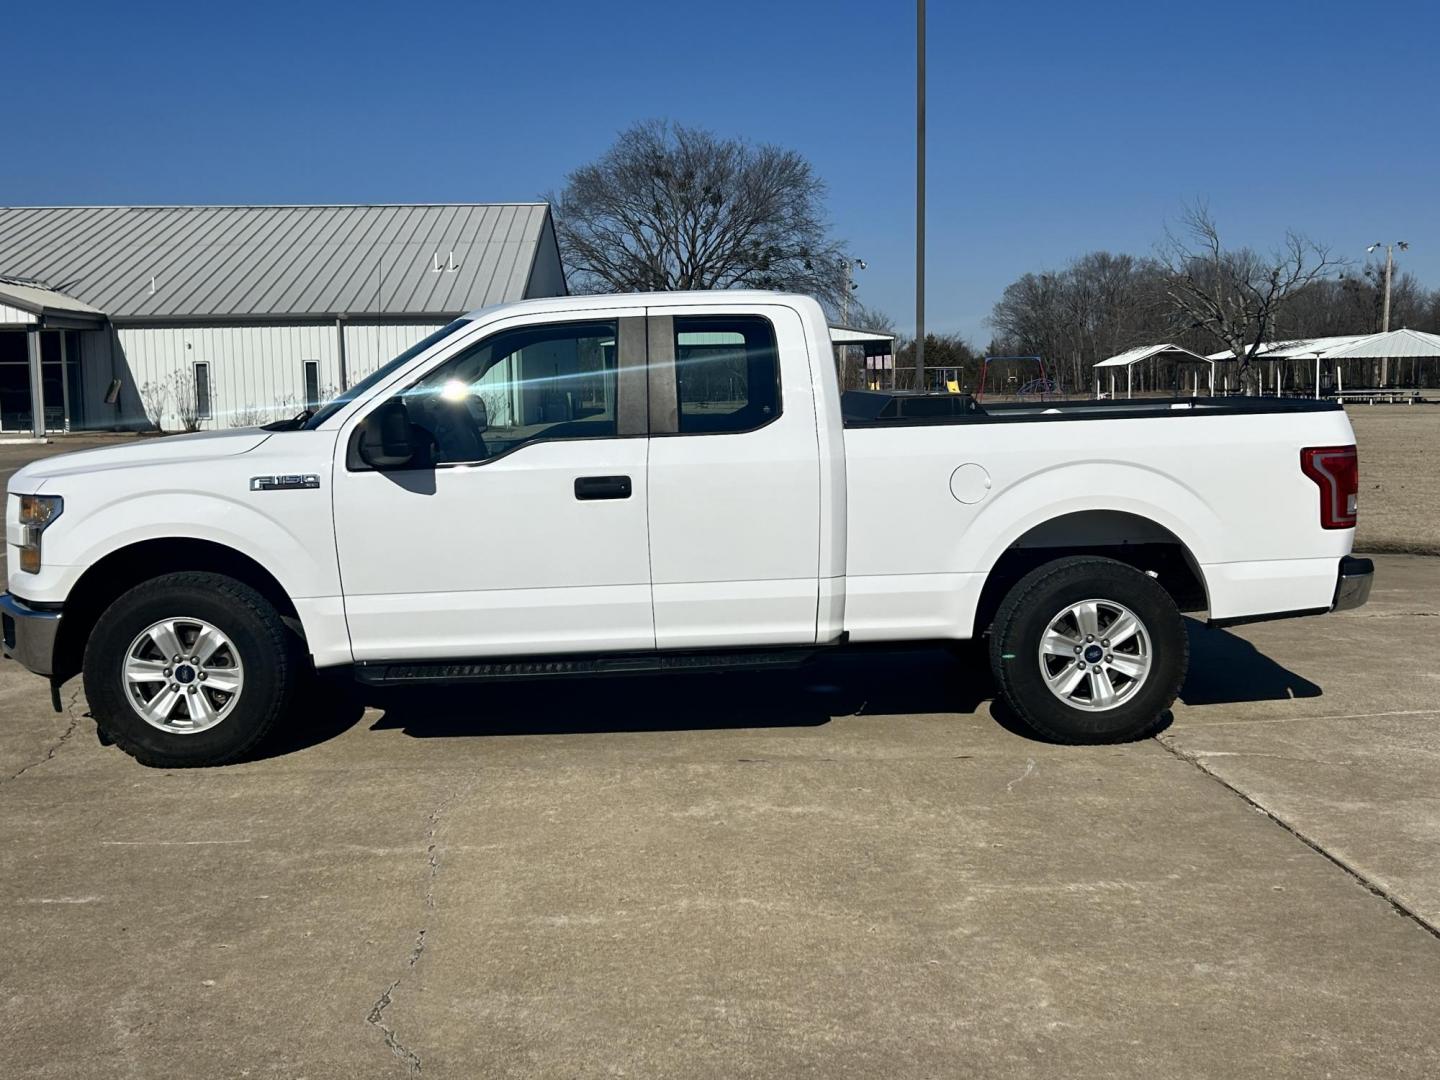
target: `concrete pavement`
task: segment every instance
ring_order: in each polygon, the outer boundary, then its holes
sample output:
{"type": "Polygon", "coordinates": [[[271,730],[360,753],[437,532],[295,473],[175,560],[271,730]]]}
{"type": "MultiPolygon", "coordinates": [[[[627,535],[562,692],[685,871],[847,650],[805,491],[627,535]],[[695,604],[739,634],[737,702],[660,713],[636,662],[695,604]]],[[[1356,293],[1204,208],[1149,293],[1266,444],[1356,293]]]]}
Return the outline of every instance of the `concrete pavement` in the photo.
{"type": "MultiPolygon", "coordinates": [[[[52,714],[43,682],[0,662],[0,994],[5,1074],[30,1077],[818,1077],[1426,1077],[1440,1074],[1434,1003],[1440,988],[1440,559],[1383,556],[1372,604],[1358,612],[1223,631],[1192,624],[1193,667],[1172,725],[1156,739],[1112,748],[1056,748],[1014,731],[977,657],[917,652],[841,657],[796,674],[535,685],[394,698],[369,711],[324,702],[253,762],[205,772],[149,771],[97,743],[77,682],[66,687],[66,714],[52,714]]],[[[32,456],[37,448],[0,448],[0,475],[32,456]]]]}
{"type": "MultiPolygon", "coordinates": [[[[1370,602],[1361,609],[1313,619],[1279,621],[1245,628],[1243,637],[1255,647],[1241,651],[1255,693],[1231,693],[1221,709],[1200,702],[1189,685],[1174,724],[1161,741],[1244,794],[1433,926],[1440,926],[1440,558],[1396,555],[1376,557],[1377,580],[1370,602]],[[1283,675],[1267,669],[1271,656],[1286,659],[1283,675]]],[[[1216,685],[1219,697],[1235,664],[1221,661],[1225,631],[1200,630],[1194,636],[1196,673],[1190,684],[1216,685]]]]}
{"type": "Polygon", "coordinates": [[[1196,667],[1172,726],[1157,739],[1108,749],[1052,747],[1011,731],[980,665],[931,652],[856,657],[790,675],[538,685],[391,700],[363,715],[332,708],[255,762],[203,772],[153,772],[98,744],[72,685],[67,716],[50,714],[42,682],[0,665],[0,979],[8,1070],[21,1076],[860,1077],[1435,1076],[1440,1070],[1433,1001],[1440,990],[1440,897],[1435,612],[1440,611],[1440,560],[1383,557],[1374,603],[1358,613],[1221,632],[1194,627],[1196,667]]]}

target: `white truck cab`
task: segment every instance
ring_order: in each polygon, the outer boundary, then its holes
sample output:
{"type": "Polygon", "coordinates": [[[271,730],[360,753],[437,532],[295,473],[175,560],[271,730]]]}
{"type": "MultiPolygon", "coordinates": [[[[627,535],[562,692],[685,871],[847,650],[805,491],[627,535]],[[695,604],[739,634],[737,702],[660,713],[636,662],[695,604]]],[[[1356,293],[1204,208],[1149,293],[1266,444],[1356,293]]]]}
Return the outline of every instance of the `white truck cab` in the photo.
{"type": "Polygon", "coordinates": [[[302,682],[317,669],[349,669],[362,684],[407,684],[790,663],[843,643],[971,638],[988,632],[999,687],[1022,717],[1050,736],[1078,741],[1129,739],[1153,726],[1178,692],[1187,661],[1181,610],[1204,610],[1217,623],[1321,612],[1365,601],[1370,564],[1351,558],[1357,478],[1353,433],[1342,409],[1325,403],[1242,399],[982,406],[967,397],[840,393],[824,313],[807,297],[735,291],[551,298],[484,309],[451,323],[315,412],[269,428],[212,432],[69,454],[34,463],[11,477],[5,514],[10,590],[0,601],[5,653],[57,684],[80,673],[101,735],[151,765],[216,764],[241,756],[286,715],[302,682]]]}

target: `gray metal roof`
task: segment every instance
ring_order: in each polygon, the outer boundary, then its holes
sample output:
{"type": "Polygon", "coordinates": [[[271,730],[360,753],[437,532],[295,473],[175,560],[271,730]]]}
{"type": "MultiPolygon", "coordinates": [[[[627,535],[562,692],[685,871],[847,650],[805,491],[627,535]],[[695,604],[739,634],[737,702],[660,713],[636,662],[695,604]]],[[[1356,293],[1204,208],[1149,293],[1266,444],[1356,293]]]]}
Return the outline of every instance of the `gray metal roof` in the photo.
{"type": "Polygon", "coordinates": [[[29,281],[0,277],[0,302],[37,315],[53,312],[66,314],[104,316],[102,312],[92,306],[60,292],[37,285],[29,281]]]}
{"type": "Polygon", "coordinates": [[[0,208],[0,276],[19,277],[56,289],[118,319],[311,316],[340,314],[397,316],[450,314],[522,298],[541,244],[555,245],[546,204],[44,207],[0,208]]]}

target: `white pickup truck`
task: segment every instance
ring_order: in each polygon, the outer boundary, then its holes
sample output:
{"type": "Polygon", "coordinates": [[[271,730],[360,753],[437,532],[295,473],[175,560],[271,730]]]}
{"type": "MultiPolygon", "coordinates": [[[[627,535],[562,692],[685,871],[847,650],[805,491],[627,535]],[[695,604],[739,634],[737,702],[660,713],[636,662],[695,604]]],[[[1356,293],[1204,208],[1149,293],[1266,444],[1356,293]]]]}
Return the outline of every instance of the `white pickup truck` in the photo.
{"type": "Polygon", "coordinates": [[[243,756],[291,707],[298,688],[319,669],[349,669],[361,684],[410,684],[790,664],[837,645],[988,638],[998,688],[1022,719],[1048,737],[1074,742],[1130,739],[1152,728],[1176,697],[1188,666],[1182,610],[1225,624],[1357,606],[1369,595],[1371,564],[1351,557],[1358,482],[1353,430],[1339,406],[1305,400],[1227,399],[979,405],[967,396],[840,393],[825,316],[813,300],[767,292],[558,297],[480,310],[443,328],[314,413],[264,429],[225,430],[58,456],[26,467],[11,478],[5,515],[9,590],[1,600],[5,653],[57,685],[80,672],[100,736],[152,766],[213,765],[243,756]]]}

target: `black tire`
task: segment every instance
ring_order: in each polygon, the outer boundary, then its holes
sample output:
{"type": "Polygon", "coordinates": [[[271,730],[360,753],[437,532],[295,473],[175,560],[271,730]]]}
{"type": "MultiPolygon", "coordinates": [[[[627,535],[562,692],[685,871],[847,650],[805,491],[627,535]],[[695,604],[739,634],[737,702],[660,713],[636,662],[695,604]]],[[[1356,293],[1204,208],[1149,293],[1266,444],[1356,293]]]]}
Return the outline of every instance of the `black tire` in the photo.
{"type": "Polygon", "coordinates": [[[87,642],[83,665],[84,687],[91,711],[103,736],[145,765],[171,768],[221,765],[239,759],[257,745],[287,710],[303,682],[305,660],[296,635],[287,628],[272,605],[250,586],[220,574],[184,571],[152,579],[123,594],[100,617],[87,642]],[[123,670],[131,644],[148,627],[166,619],[200,619],[226,636],[243,663],[243,683],[230,711],[212,727],[182,734],[160,729],[143,719],[127,688],[123,670]]]}
{"type": "MultiPolygon", "coordinates": [[[[1188,638],[1180,613],[1171,597],[1155,579],[1119,561],[1095,557],[1069,557],[1041,566],[1023,577],[1004,598],[991,627],[989,649],[991,667],[1005,701],[1023,721],[1043,737],[1062,743],[1085,744],[1123,742],[1143,737],[1160,725],[1180,690],[1188,667],[1188,638]],[[1149,640],[1149,671],[1127,697],[1115,706],[1100,712],[1072,705],[1050,690],[1039,654],[1042,640],[1053,620],[1065,607],[1096,599],[1123,605],[1142,623],[1149,640]]],[[[1106,673],[1103,677],[1124,687],[1126,679],[1106,673]]],[[[1066,667],[1064,660],[1051,660],[1062,673],[1066,667]]]]}

